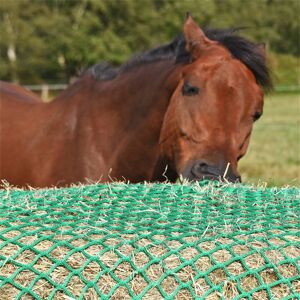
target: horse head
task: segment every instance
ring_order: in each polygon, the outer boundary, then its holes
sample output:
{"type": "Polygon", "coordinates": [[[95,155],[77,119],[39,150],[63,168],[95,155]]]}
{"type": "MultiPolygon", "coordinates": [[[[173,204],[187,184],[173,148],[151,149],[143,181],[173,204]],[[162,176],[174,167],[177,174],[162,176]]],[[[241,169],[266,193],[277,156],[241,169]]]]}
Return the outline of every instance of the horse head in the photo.
{"type": "MultiPolygon", "coordinates": [[[[190,180],[213,179],[222,178],[231,182],[240,181],[240,176],[237,169],[239,159],[246,153],[248,146],[253,124],[263,113],[263,91],[252,71],[240,60],[233,56],[231,52],[219,42],[209,39],[191,17],[188,16],[183,27],[185,46],[189,56],[189,62],[179,67],[177,82],[164,118],[160,136],[160,144],[162,155],[167,159],[169,167],[173,169],[176,173],[190,180]]],[[[256,55],[265,56],[262,48],[258,46],[256,55]]]]}

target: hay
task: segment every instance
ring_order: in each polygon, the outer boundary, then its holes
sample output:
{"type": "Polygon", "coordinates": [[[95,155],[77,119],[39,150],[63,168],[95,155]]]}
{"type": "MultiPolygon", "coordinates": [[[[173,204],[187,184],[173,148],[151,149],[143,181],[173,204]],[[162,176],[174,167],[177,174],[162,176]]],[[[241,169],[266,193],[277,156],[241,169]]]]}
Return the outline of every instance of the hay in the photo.
{"type": "MultiPolygon", "coordinates": [[[[126,206],[120,201],[116,211],[113,202],[103,205],[109,209],[100,216],[88,202],[82,202],[81,191],[76,190],[78,202],[69,197],[70,193],[64,189],[57,197],[51,194],[50,206],[39,206],[37,202],[27,200],[25,212],[24,203],[18,204],[9,196],[9,201],[15,205],[10,207],[4,205],[9,213],[7,217],[1,214],[0,233],[0,258],[5,258],[0,267],[0,277],[13,279],[1,286],[1,299],[8,300],[17,298],[23,292],[21,299],[99,299],[99,294],[104,299],[131,299],[138,296],[144,299],[191,299],[196,297],[208,299],[232,299],[251,295],[252,299],[279,299],[300,293],[300,275],[298,262],[300,258],[300,242],[297,219],[284,217],[284,222],[295,225],[286,227],[275,220],[276,228],[255,223],[247,230],[232,226],[228,223],[220,227],[206,224],[201,231],[186,231],[183,223],[178,227],[178,220],[171,217],[181,214],[191,229],[195,228],[189,209],[182,214],[182,209],[190,206],[184,200],[168,220],[160,218],[147,222],[157,215],[167,215],[168,210],[150,205],[161,201],[157,192],[145,206],[152,214],[138,217],[141,222],[141,230],[131,231],[127,229],[135,224],[131,214],[126,215],[126,206]],[[122,211],[122,218],[116,218],[115,222],[110,221],[119,214],[120,206],[122,211]],[[12,212],[17,215],[11,224],[9,218],[12,212]],[[45,212],[53,214],[43,222],[45,212]],[[146,230],[156,224],[159,229],[146,230]],[[77,222],[79,226],[73,226],[72,222],[77,222]],[[78,217],[78,212],[86,214],[78,217]],[[26,224],[29,219],[35,221],[26,224]],[[124,223],[124,215],[128,223],[124,223]],[[30,217],[29,211],[34,211],[30,217]],[[116,228],[126,228],[121,231],[116,228]],[[107,213],[113,209],[112,214],[107,213]]],[[[135,195],[118,186],[109,196],[120,199],[119,191],[125,197],[135,195]]],[[[222,193],[213,186],[214,196],[218,195],[227,207],[234,198],[227,199],[222,193]]],[[[202,208],[198,215],[205,213],[205,199],[198,197],[194,202],[200,203],[202,208]]],[[[48,200],[44,194],[32,194],[44,205],[48,200]]],[[[180,194],[177,189],[174,202],[190,195],[184,191],[180,194]]],[[[164,191],[164,197],[174,197],[174,191],[164,191]]],[[[95,199],[89,195],[90,202],[98,201],[100,192],[95,199]]],[[[144,197],[149,192],[148,185],[143,189],[144,197]]],[[[219,206],[215,211],[219,220],[221,211],[219,206]]],[[[291,208],[287,213],[288,217],[295,211],[291,208]]],[[[210,192],[206,186],[200,191],[210,192]]],[[[172,210],[173,206],[169,203],[167,209],[172,210]]],[[[237,210],[238,203],[234,203],[234,210],[237,210]]],[[[215,221],[207,219],[211,224],[215,221]]],[[[193,207],[194,213],[198,207],[193,207]]],[[[209,210],[215,209],[210,205],[209,210]]]]}
{"type": "MultiPolygon", "coordinates": [[[[167,272],[171,272],[177,275],[181,282],[188,282],[192,280],[192,287],[199,298],[210,288],[205,278],[201,277],[195,281],[196,271],[207,272],[209,280],[215,285],[223,284],[221,295],[215,294],[207,299],[220,299],[220,295],[226,299],[232,299],[239,294],[236,281],[228,281],[225,271],[221,268],[208,272],[215,263],[207,256],[201,257],[191,265],[179,268],[181,263],[177,255],[171,254],[158,264],[151,264],[145,272],[151,281],[157,281],[167,272]]],[[[106,252],[100,258],[102,263],[113,270],[113,274],[121,280],[131,278],[129,284],[134,293],[138,295],[147,288],[148,284],[141,275],[134,270],[127,261],[117,265],[118,257],[114,252],[106,252]]],[[[51,252],[50,257],[62,259],[74,270],[86,265],[81,272],[87,280],[93,280],[98,277],[102,267],[96,262],[90,262],[86,266],[87,258],[80,252],[76,252],[69,257],[70,248],[60,246],[51,252]]],[[[133,258],[134,264],[139,267],[145,266],[150,259],[142,252],[136,252],[132,246],[124,244],[120,250],[124,257],[133,258]]],[[[46,299],[53,291],[53,286],[44,280],[39,280],[32,289],[41,299],[46,299]]],[[[106,274],[98,279],[96,285],[102,293],[107,294],[117,283],[111,275],[106,274]]],[[[74,275],[70,280],[66,287],[76,298],[80,296],[85,285],[78,276],[74,275]]],[[[16,284],[27,288],[37,275],[25,269],[17,275],[14,280],[16,284]]],[[[256,253],[246,256],[244,260],[251,270],[258,270],[265,265],[261,255],[256,253]]],[[[169,275],[161,282],[161,288],[168,294],[172,294],[180,285],[173,275],[169,275]]],[[[255,276],[246,274],[239,282],[245,291],[250,291],[260,286],[255,276]]],[[[274,268],[268,268],[258,272],[264,283],[270,286],[278,280],[274,268]]],[[[283,264],[276,267],[280,275],[288,279],[299,275],[295,266],[288,264],[283,264]]],[[[58,283],[63,283],[70,274],[66,267],[57,266],[51,274],[51,278],[58,283]]],[[[289,295],[291,289],[286,285],[280,284],[271,288],[273,299],[281,299],[289,295]]],[[[226,270],[232,275],[237,277],[246,272],[240,261],[235,261],[227,265],[226,270]]],[[[48,272],[53,266],[50,259],[42,257],[34,264],[34,268],[40,272],[48,272]]],[[[212,259],[219,263],[226,263],[232,257],[226,249],[213,252],[212,259]]],[[[19,292],[14,286],[7,284],[1,289],[4,296],[3,300],[15,299],[19,292]]],[[[33,252],[26,250],[18,257],[17,261],[24,265],[32,262],[37,256],[33,252]]],[[[151,247],[151,256],[160,257],[164,254],[168,253],[170,244],[151,247]]],[[[7,261],[0,269],[0,275],[10,277],[18,268],[7,261]]],[[[197,253],[194,248],[189,247],[181,251],[175,247],[171,248],[176,251],[187,260],[192,259],[197,253]]],[[[111,299],[132,299],[125,287],[116,290],[111,299]]],[[[156,288],[151,288],[142,299],[164,299],[156,288]]],[[[91,288],[84,294],[84,299],[98,299],[96,288],[91,288]]],[[[182,299],[192,299],[191,293],[186,289],[181,291],[175,298],[182,299]]],[[[14,246],[0,250],[2,256],[9,257],[16,251],[14,246]]],[[[269,299],[265,290],[253,294],[254,299],[269,299]]],[[[86,251],[97,256],[102,247],[90,246],[86,251]]],[[[294,280],[291,285],[296,292],[300,294],[300,280],[294,280]]],[[[56,293],[53,299],[60,300],[67,299],[64,293],[56,293]]],[[[237,248],[234,252],[237,257],[245,254],[244,248],[237,248]]],[[[42,250],[48,250],[52,243],[48,241],[43,243],[42,250]]],[[[83,240],[76,242],[77,248],[84,248],[85,244],[83,240]]],[[[280,256],[273,252],[274,256],[273,260],[280,262],[280,256]]],[[[292,253],[292,258],[296,255],[300,256],[299,249],[292,253]]],[[[151,245],[151,240],[144,240],[144,244],[151,245]]],[[[274,242],[276,246],[282,245],[282,241],[278,241],[278,245],[274,242]]],[[[251,247],[258,250],[262,246],[258,243],[257,248],[251,247]]],[[[7,238],[15,237],[8,234],[7,238]]],[[[233,240],[227,242],[234,244],[233,240]]],[[[120,237],[126,241],[125,237],[120,237]]]]}

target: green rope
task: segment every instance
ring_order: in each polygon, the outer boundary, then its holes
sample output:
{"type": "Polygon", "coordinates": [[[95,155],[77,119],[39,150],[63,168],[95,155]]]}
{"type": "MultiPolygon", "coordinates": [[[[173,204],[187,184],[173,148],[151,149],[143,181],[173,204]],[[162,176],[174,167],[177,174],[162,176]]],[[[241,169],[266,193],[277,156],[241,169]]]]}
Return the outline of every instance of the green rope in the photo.
{"type": "Polygon", "coordinates": [[[224,185],[206,182],[195,184],[127,184],[95,185],[58,189],[24,190],[9,189],[0,191],[0,288],[7,297],[42,299],[62,299],[67,296],[73,299],[115,299],[119,298],[146,299],[160,298],[165,299],[179,299],[184,294],[186,298],[203,299],[251,299],[257,297],[261,299],[290,299],[300,299],[300,221],[300,188],[257,188],[241,185],[224,185]]]}

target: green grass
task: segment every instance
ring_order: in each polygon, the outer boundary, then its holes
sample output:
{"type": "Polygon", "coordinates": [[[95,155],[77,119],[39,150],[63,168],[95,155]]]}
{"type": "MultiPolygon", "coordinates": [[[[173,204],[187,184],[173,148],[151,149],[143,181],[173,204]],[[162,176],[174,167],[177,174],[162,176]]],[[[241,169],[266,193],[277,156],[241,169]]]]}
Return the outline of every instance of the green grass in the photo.
{"type": "Polygon", "coordinates": [[[300,186],[300,94],[274,94],[265,98],[264,116],[255,124],[248,152],[244,158],[240,160],[239,169],[245,183],[266,183],[270,186],[283,186],[287,185],[300,186]]]}

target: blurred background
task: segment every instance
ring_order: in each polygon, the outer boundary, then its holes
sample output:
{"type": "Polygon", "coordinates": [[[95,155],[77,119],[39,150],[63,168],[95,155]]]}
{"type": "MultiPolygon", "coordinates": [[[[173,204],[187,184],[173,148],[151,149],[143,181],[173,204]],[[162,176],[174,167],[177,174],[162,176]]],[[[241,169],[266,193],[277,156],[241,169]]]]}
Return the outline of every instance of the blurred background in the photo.
{"type": "Polygon", "coordinates": [[[190,11],[201,27],[222,28],[244,28],[240,34],[260,43],[266,43],[269,64],[272,69],[275,91],[266,97],[264,116],[255,126],[248,154],[241,160],[240,169],[245,182],[282,186],[287,185],[300,185],[300,10],[300,0],[142,0],[0,0],[0,79],[19,83],[41,94],[45,101],[49,101],[75,77],[83,70],[100,61],[108,61],[116,66],[125,62],[129,57],[142,51],[168,42],[180,33],[186,12],[190,11]]]}

